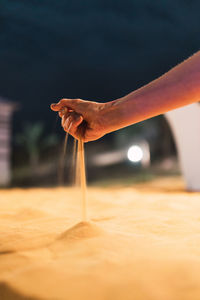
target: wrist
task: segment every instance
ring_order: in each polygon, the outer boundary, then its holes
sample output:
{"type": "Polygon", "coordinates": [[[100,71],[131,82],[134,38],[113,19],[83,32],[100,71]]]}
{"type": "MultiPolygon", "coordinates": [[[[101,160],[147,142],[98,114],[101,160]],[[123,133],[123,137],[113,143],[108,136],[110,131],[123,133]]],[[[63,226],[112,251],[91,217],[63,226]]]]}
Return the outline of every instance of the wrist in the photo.
{"type": "Polygon", "coordinates": [[[121,115],[120,100],[118,99],[105,103],[103,103],[102,106],[100,113],[100,118],[102,126],[104,129],[105,133],[109,133],[113,131],[117,130],[121,127],[118,125],[120,125],[122,114],[121,115]]]}

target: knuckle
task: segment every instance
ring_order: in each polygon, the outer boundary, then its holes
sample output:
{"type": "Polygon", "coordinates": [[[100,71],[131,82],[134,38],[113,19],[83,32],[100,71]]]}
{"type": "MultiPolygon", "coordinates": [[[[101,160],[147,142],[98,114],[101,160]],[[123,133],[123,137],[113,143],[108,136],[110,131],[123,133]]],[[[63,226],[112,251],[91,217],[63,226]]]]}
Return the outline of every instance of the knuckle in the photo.
{"type": "Polygon", "coordinates": [[[62,98],[59,102],[59,104],[63,105],[66,101],[67,100],[63,98],[63,100],[62,98]]]}
{"type": "Polygon", "coordinates": [[[74,99],[77,104],[79,104],[82,100],[80,98],[76,98],[74,99]]]}

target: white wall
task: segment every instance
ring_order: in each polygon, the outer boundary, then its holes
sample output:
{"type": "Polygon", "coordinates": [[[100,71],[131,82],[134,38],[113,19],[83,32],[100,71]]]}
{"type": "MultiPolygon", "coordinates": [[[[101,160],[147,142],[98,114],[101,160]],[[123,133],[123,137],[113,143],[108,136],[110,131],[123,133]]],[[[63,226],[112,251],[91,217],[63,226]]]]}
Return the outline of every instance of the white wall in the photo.
{"type": "Polygon", "coordinates": [[[171,111],[165,114],[166,119],[167,119],[172,130],[176,145],[178,153],[180,163],[183,174],[186,182],[186,186],[188,190],[195,191],[200,191],[200,103],[196,103],[171,111]]]}

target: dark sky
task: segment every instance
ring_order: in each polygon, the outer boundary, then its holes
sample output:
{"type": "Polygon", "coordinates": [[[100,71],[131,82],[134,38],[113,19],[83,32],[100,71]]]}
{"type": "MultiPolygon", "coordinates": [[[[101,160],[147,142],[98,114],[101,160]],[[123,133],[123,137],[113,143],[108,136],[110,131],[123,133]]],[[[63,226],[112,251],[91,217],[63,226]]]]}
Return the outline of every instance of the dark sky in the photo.
{"type": "Polygon", "coordinates": [[[21,110],[16,114],[15,121],[17,125],[24,120],[53,120],[54,116],[49,109],[49,104],[58,100],[63,97],[79,98],[103,101],[108,101],[120,97],[157,77],[198,50],[200,43],[200,0],[156,0],[152,1],[142,0],[70,0],[66,1],[38,0],[8,1],[0,0],[0,95],[21,103],[21,110]]]}

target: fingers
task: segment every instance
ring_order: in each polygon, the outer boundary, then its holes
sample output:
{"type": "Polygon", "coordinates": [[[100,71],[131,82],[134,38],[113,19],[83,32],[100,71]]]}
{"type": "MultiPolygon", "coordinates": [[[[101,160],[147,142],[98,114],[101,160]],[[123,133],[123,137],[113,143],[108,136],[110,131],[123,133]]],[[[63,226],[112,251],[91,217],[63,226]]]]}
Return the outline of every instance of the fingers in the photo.
{"type": "Polygon", "coordinates": [[[80,115],[74,112],[70,113],[69,113],[63,116],[62,119],[61,123],[64,130],[69,133],[76,138],[80,138],[78,131],[78,127],[83,121],[83,117],[80,115]]]}
{"type": "Polygon", "coordinates": [[[65,123],[67,119],[70,115],[69,113],[64,115],[61,117],[61,124],[63,128],[65,127],[65,123]]]}
{"type": "Polygon", "coordinates": [[[54,111],[61,111],[64,107],[72,110],[76,110],[77,106],[77,104],[78,104],[80,100],[78,99],[63,99],[61,100],[57,103],[55,103],[51,104],[51,109],[54,111]]]}
{"type": "Polygon", "coordinates": [[[61,123],[62,126],[65,131],[69,133],[73,136],[78,139],[80,138],[83,139],[84,137],[84,133],[85,131],[84,126],[79,127],[79,125],[83,122],[83,118],[82,114],[86,113],[85,112],[85,103],[88,102],[83,100],[77,99],[63,99],[56,103],[51,105],[51,109],[54,111],[58,111],[59,116],[62,118],[61,123]]]}
{"type": "Polygon", "coordinates": [[[67,107],[63,107],[58,113],[61,118],[69,112],[69,109],[67,107]]]}

